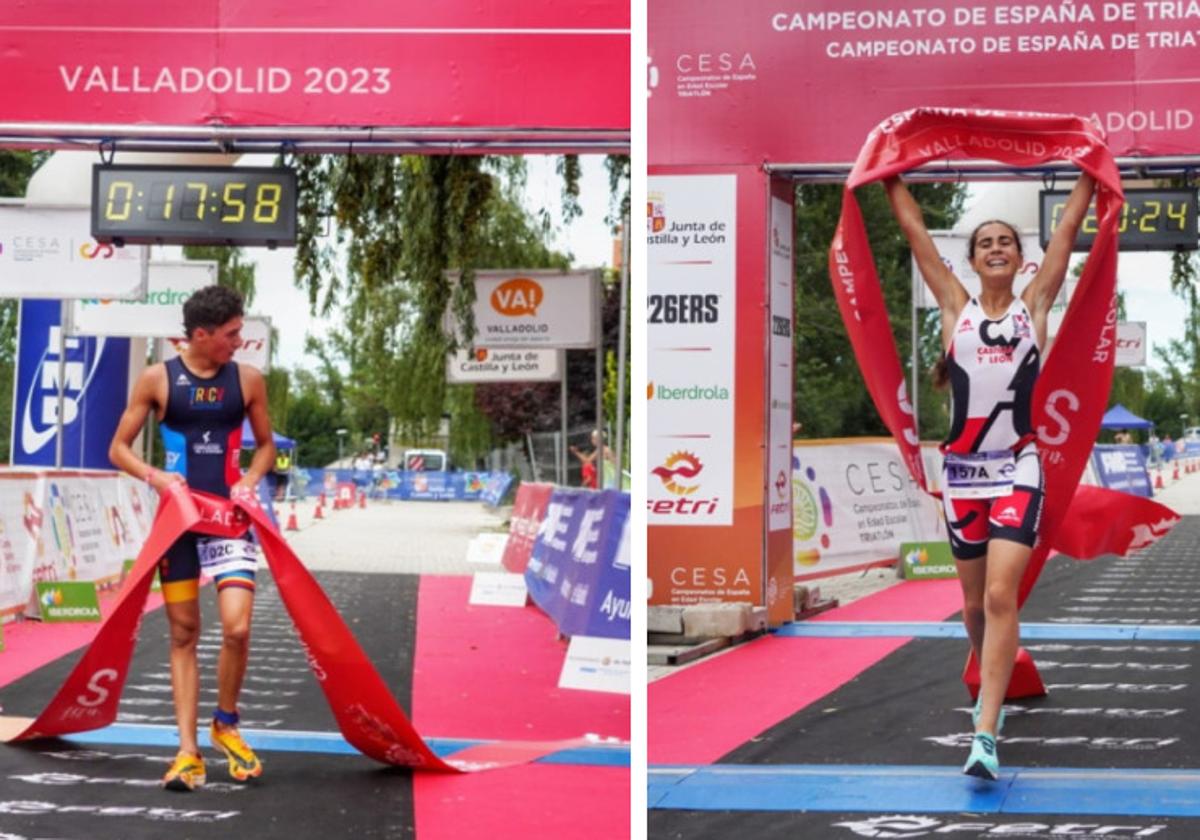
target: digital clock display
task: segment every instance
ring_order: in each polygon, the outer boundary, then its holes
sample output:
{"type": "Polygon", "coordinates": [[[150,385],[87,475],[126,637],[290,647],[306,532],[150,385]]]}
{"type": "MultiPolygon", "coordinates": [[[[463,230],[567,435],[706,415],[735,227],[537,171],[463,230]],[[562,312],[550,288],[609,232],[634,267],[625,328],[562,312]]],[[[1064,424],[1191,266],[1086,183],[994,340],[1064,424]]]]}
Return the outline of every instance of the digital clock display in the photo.
{"type": "Polygon", "coordinates": [[[295,172],[285,168],[252,168],[119,165],[97,165],[93,167],[92,214],[92,236],[101,243],[134,244],[176,244],[291,245],[296,241],[297,205],[295,172]]]}
{"type": "MultiPolygon", "coordinates": [[[[1125,201],[1118,220],[1119,251],[1158,251],[1197,250],[1200,234],[1197,216],[1197,193],[1194,188],[1165,189],[1133,189],[1125,191],[1125,201]]],[[[1044,249],[1061,220],[1069,195],[1068,191],[1040,191],[1040,243],[1044,249]]],[[[1080,228],[1073,251],[1088,251],[1099,228],[1094,202],[1080,228]]]]}

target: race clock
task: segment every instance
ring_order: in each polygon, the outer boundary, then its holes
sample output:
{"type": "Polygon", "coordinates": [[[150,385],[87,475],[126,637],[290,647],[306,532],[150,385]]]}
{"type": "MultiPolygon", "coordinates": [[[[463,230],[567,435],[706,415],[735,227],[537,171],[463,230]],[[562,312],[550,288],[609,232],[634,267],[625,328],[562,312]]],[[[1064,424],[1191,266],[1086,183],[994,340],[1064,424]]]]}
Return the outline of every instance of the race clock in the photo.
{"type": "Polygon", "coordinates": [[[286,168],[196,167],[125,165],[97,165],[93,167],[92,214],[91,235],[100,242],[122,244],[211,244],[276,246],[296,243],[297,206],[295,172],[286,168]]]}
{"type": "MultiPolygon", "coordinates": [[[[1119,251],[1160,251],[1197,250],[1198,244],[1197,191],[1189,188],[1133,189],[1125,191],[1125,200],[1118,223],[1119,251]]],[[[1068,191],[1040,191],[1040,236],[1042,247],[1046,247],[1052,234],[1061,220],[1069,195],[1068,191]]],[[[1074,245],[1073,251],[1089,251],[1097,230],[1096,208],[1094,202],[1082,224],[1074,245]]]]}

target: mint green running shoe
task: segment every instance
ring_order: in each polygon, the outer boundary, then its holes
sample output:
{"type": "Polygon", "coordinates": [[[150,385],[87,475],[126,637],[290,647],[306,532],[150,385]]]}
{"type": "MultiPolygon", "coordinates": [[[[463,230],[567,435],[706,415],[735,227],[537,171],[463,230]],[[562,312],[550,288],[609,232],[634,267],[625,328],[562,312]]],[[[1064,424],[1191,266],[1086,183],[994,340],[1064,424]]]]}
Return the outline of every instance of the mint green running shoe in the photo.
{"type": "Polygon", "coordinates": [[[999,765],[995,738],[987,733],[977,733],[973,739],[970,754],[963,769],[964,774],[984,779],[990,781],[997,781],[999,777],[999,765]]]}
{"type": "MultiPolygon", "coordinates": [[[[981,695],[977,700],[971,714],[974,728],[978,728],[978,725],[981,714],[981,709],[982,699],[981,695]]],[[[997,720],[995,735],[999,735],[1003,728],[1005,720],[1005,711],[1002,704],[997,720]]]]}

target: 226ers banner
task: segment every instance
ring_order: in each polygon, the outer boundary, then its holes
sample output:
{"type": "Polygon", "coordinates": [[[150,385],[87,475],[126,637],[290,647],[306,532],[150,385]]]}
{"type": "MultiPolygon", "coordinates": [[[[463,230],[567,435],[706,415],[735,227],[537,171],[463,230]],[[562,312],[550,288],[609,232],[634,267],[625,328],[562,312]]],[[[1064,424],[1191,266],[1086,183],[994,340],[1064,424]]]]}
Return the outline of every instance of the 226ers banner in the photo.
{"type": "Polygon", "coordinates": [[[651,177],[649,181],[647,227],[650,291],[647,302],[648,332],[648,456],[647,507],[649,524],[726,526],[733,522],[736,241],[736,177],[732,175],[651,177]]]}

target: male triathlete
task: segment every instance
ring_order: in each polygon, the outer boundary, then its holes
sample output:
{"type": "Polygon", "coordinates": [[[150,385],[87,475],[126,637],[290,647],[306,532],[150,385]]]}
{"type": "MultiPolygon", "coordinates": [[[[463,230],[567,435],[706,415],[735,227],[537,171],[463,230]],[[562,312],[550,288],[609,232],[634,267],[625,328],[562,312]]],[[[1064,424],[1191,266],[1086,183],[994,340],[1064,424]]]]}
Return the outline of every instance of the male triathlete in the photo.
{"type": "MultiPolygon", "coordinates": [[[[139,377],[108,452],[113,464],[161,492],[173,482],[186,481],[190,488],[234,499],[253,500],[258,482],[274,466],[275,450],[267,409],[265,381],[259,371],[230,361],[241,342],[244,303],[238,293],[226,287],[210,286],[195,292],[183,305],[183,325],[189,344],[179,357],[149,367],[139,377]],[[130,448],[152,410],[159,420],[166,454],[165,473],[150,467],[130,448]],[[244,476],[239,469],[241,426],[248,415],[256,444],[256,453],[244,476]]],[[[198,582],[202,567],[216,582],[223,640],[218,662],[218,700],[211,729],[211,744],[226,755],[232,778],[241,782],[262,774],[261,762],[239,736],[237,702],[246,668],[258,549],[251,539],[228,540],[188,533],[179,539],[161,560],[160,573],[170,633],[170,668],[180,743],[176,759],[162,780],[166,789],[189,791],[204,783],[206,774],[197,741],[198,674],[196,648],[200,630],[198,582]]]]}

